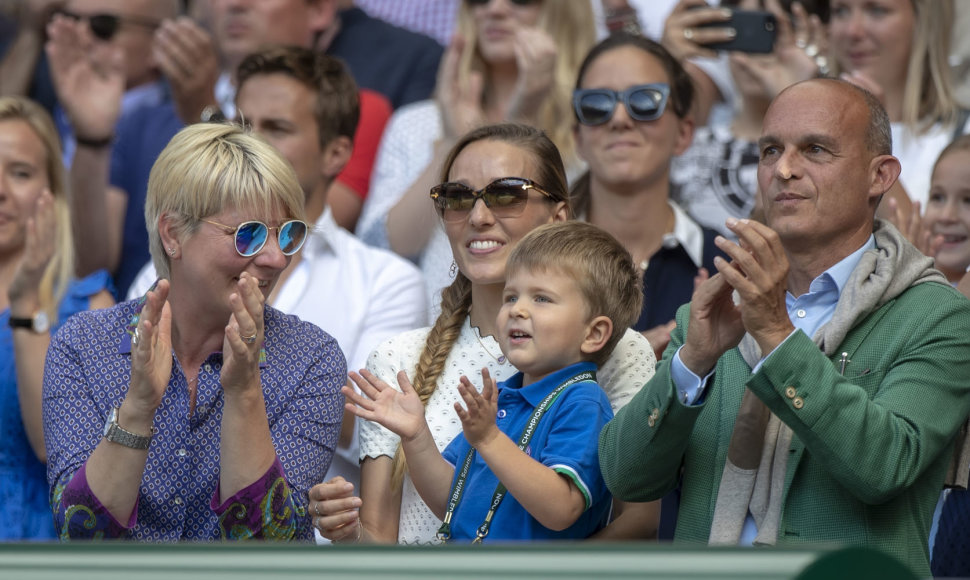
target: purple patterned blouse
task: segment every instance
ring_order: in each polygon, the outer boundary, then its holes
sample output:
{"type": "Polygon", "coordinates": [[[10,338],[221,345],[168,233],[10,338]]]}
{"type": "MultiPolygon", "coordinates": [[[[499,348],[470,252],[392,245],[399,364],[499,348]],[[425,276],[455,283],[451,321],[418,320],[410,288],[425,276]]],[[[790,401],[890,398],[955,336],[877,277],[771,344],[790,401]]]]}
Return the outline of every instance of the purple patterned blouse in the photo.
{"type": "Polygon", "coordinates": [[[210,540],[255,538],[312,540],[313,532],[307,507],[309,487],[320,481],[328,469],[339,434],[344,399],[339,390],[346,380],[346,362],[335,340],[316,326],[267,307],[265,311],[264,360],[261,364],[261,380],[271,434],[278,459],[260,479],[219,505],[219,441],[224,401],[220,384],[221,353],[212,353],[199,368],[196,408],[190,416],[187,381],[176,359],[173,363],[172,377],[153,421],[157,432],[152,441],[136,506],[128,523],[115,520],[89,488],[85,474],[86,460],[100,441],[112,407],[120,405],[127,391],[131,375],[129,326],[137,315],[141,301],[128,301],[109,309],[85,312],[70,319],[54,337],[47,357],[43,390],[43,414],[48,460],[48,473],[55,524],[61,539],[125,538],[146,541],[210,540]]]}

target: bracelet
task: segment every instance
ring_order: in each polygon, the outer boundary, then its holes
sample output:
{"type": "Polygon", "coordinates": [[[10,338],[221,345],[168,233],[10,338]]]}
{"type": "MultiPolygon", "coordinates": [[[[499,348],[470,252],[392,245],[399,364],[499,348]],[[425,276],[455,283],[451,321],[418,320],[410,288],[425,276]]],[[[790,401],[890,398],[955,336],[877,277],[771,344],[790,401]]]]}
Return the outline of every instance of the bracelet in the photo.
{"type": "Polygon", "coordinates": [[[102,149],[111,145],[114,140],[114,135],[109,135],[108,137],[96,139],[83,137],[79,135],[75,135],[75,140],[78,146],[82,146],[93,149],[102,149]]]}
{"type": "Polygon", "coordinates": [[[357,537],[352,540],[340,539],[342,540],[335,540],[331,543],[339,544],[348,543],[360,543],[362,539],[363,534],[363,530],[361,521],[359,515],[356,521],[358,530],[357,537]]]}

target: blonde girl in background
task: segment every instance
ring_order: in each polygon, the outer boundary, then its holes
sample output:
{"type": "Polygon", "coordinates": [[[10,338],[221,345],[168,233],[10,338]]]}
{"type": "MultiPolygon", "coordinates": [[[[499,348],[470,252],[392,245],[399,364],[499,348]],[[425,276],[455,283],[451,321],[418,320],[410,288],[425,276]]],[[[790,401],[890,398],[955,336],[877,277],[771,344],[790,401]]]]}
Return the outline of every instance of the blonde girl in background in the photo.
{"type": "Polygon", "coordinates": [[[74,280],[74,256],[64,168],[61,162],[61,147],[53,121],[39,105],[23,97],[0,97],[0,309],[0,423],[2,439],[0,446],[0,522],[0,540],[39,540],[56,538],[49,504],[45,465],[46,456],[41,411],[44,362],[53,332],[71,315],[82,310],[112,306],[113,300],[107,289],[110,279],[103,269],[81,280],[74,280]]]}

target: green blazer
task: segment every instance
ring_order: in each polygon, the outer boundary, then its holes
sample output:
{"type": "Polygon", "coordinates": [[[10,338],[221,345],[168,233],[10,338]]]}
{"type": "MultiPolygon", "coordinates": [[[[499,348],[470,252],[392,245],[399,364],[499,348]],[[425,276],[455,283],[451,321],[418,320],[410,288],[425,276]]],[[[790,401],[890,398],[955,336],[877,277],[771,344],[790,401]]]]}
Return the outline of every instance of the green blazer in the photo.
{"type": "Polygon", "coordinates": [[[928,533],[952,448],[953,437],[970,412],[970,302],[951,287],[933,282],[914,286],[861,321],[848,335],[831,360],[802,331],[796,331],[765,360],[756,375],[752,373],[736,348],[722,355],[708,384],[703,404],[686,407],[678,398],[669,372],[671,358],[684,341],[689,315],[689,304],[678,310],[676,330],[654,377],[603,430],[600,439],[600,463],[607,485],[617,498],[629,501],[657,500],[675,487],[682,472],[681,498],[675,540],[706,543],[732,430],[746,385],[794,432],[787,469],[778,544],[808,543],[860,544],[884,550],[907,564],[920,576],[929,576],[928,533]],[[838,362],[842,352],[849,354],[843,377],[838,362]]]}

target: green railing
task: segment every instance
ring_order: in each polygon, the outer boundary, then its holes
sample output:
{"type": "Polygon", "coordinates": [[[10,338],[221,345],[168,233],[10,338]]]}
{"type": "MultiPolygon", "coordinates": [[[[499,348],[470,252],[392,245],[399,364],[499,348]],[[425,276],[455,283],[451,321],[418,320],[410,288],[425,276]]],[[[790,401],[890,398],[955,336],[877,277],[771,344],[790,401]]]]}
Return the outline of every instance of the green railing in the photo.
{"type": "Polygon", "coordinates": [[[348,578],[353,580],[528,579],[580,579],[603,580],[635,578],[668,579],[791,579],[828,550],[821,548],[811,550],[671,547],[652,544],[603,544],[581,543],[423,547],[321,546],[259,543],[150,545],[117,542],[111,543],[17,544],[0,545],[0,578],[15,580],[109,580],[120,578],[127,580],[215,580],[348,578]]]}

